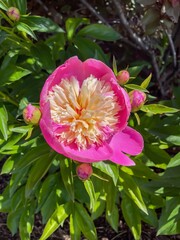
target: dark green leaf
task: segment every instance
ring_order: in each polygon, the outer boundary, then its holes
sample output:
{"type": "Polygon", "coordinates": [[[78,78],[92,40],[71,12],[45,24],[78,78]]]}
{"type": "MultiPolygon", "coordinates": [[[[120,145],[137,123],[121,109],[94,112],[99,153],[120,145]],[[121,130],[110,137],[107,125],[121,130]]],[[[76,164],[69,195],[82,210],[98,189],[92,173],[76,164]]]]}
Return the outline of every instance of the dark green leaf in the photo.
{"type": "Polygon", "coordinates": [[[61,28],[54,22],[51,19],[40,16],[30,15],[26,16],[23,16],[21,19],[21,21],[28,25],[33,31],[52,33],[59,32],[63,32],[65,31],[61,28]]]}
{"type": "Polygon", "coordinates": [[[20,31],[25,33],[32,37],[33,39],[37,40],[36,36],[31,28],[26,24],[22,22],[18,22],[18,25],[17,23],[16,28],[20,31]]]}
{"type": "Polygon", "coordinates": [[[76,202],[75,203],[75,220],[77,223],[79,228],[84,235],[88,240],[97,240],[97,236],[96,229],[93,222],[91,218],[84,207],[80,204],[76,202]]]}
{"type": "Polygon", "coordinates": [[[86,26],[79,31],[77,35],[82,36],[87,36],[95,39],[107,41],[115,41],[121,38],[121,35],[111,27],[107,26],[103,24],[91,24],[87,26],[86,26]]]}
{"type": "Polygon", "coordinates": [[[22,207],[15,210],[13,210],[8,214],[7,221],[7,225],[10,230],[13,236],[16,232],[17,232],[19,224],[19,222],[21,215],[23,211],[23,205],[22,207]]]}
{"type": "Polygon", "coordinates": [[[72,215],[71,213],[70,218],[70,230],[71,240],[79,240],[81,236],[81,232],[79,228],[78,224],[73,213],[72,215]]]}

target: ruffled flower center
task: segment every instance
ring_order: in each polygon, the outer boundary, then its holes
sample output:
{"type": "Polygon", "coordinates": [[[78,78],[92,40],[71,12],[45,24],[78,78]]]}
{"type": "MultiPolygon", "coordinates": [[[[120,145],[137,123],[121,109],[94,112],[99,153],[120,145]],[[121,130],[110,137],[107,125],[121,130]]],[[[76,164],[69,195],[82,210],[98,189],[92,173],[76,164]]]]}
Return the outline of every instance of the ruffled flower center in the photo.
{"type": "Polygon", "coordinates": [[[122,109],[117,100],[117,97],[112,89],[111,85],[107,82],[100,80],[91,75],[83,81],[82,85],[80,87],[79,81],[73,76],[68,79],[66,78],[61,80],[61,81],[58,85],[54,85],[51,91],[49,91],[48,98],[50,104],[50,108],[51,118],[55,124],[59,126],[55,132],[56,136],[60,142],[66,145],[74,144],[79,150],[88,148],[93,145],[99,146],[103,144],[103,142],[110,138],[117,129],[117,125],[119,121],[119,111],[122,109]]]}

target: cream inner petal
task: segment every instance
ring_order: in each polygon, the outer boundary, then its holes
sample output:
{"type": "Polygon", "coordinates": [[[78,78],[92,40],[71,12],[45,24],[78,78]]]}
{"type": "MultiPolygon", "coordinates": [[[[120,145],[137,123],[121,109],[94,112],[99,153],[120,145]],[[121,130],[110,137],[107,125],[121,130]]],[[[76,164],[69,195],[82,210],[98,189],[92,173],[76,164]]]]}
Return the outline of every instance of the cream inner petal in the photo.
{"type": "Polygon", "coordinates": [[[117,129],[117,124],[119,120],[118,114],[121,109],[116,96],[109,83],[99,80],[92,75],[83,81],[81,88],[78,81],[74,76],[68,79],[62,79],[59,85],[55,85],[49,93],[48,98],[50,103],[50,107],[51,117],[54,122],[62,126],[59,131],[55,133],[59,141],[67,145],[74,143],[79,150],[86,149],[93,144],[100,145],[110,137],[117,129]]]}

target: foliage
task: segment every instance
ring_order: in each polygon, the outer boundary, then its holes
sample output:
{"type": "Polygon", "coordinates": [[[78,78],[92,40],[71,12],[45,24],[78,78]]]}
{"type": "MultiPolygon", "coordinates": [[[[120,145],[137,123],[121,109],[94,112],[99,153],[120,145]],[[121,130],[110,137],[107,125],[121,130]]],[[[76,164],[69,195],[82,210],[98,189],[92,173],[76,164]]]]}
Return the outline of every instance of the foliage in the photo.
{"type": "MultiPolygon", "coordinates": [[[[22,111],[29,102],[38,105],[40,91],[46,78],[57,66],[73,55],[78,55],[80,59],[95,58],[100,60],[111,66],[111,53],[105,54],[98,41],[116,41],[122,37],[116,30],[103,24],[91,24],[88,18],[68,18],[63,29],[50,19],[43,17],[26,14],[26,1],[17,0],[13,1],[0,1],[0,14],[1,18],[0,33],[0,59],[1,63],[0,72],[0,160],[6,160],[2,168],[1,174],[12,174],[9,184],[0,196],[0,212],[8,212],[7,224],[13,235],[19,230],[21,239],[29,239],[34,225],[34,215],[40,211],[45,227],[40,240],[46,239],[69,218],[71,239],[80,239],[81,233],[88,239],[98,239],[94,221],[104,213],[108,222],[114,230],[118,231],[119,217],[119,208],[121,208],[124,218],[132,232],[135,239],[140,239],[141,233],[141,222],[145,222],[157,229],[158,235],[163,234],[171,235],[180,233],[179,205],[180,199],[179,173],[180,167],[180,154],[173,155],[171,151],[180,145],[179,123],[180,115],[179,111],[180,101],[178,90],[174,88],[174,99],[158,103],[150,94],[148,104],[144,105],[138,113],[133,113],[128,123],[142,133],[145,143],[145,147],[142,154],[133,158],[137,165],[131,167],[119,166],[108,161],[93,163],[93,174],[89,180],[81,181],[76,175],[76,169],[77,163],[55,152],[45,143],[38,126],[25,125],[22,115],[22,111]],[[19,9],[21,16],[19,21],[11,21],[6,14],[7,9],[13,5],[19,9]],[[44,34],[45,41],[41,39],[39,33],[44,34]],[[160,217],[157,213],[161,208],[160,217]]],[[[127,91],[134,89],[146,92],[151,79],[151,75],[143,81],[139,74],[142,69],[143,64],[133,64],[128,69],[132,78],[130,83],[124,85],[127,91]]]]}

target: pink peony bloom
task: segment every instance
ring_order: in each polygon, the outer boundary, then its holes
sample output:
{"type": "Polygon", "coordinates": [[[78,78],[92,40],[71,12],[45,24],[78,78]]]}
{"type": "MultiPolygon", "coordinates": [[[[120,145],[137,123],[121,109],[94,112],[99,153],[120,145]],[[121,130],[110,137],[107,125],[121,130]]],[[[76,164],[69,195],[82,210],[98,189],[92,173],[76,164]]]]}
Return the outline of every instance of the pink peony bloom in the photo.
{"type": "Polygon", "coordinates": [[[143,146],[143,138],[138,132],[127,126],[127,122],[130,114],[131,108],[129,97],[123,88],[120,87],[112,70],[102,62],[94,59],[89,59],[83,62],[76,57],[72,57],[54,71],[45,82],[40,97],[40,108],[42,113],[42,117],[40,121],[40,127],[43,135],[48,144],[57,152],[76,161],[88,163],[104,160],[108,160],[123,165],[134,165],[134,162],[127,156],[123,153],[134,155],[141,153],[143,146]]]}
{"type": "Polygon", "coordinates": [[[130,92],[129,91],[129,95],[131,104],[131,111],[134,112],[138,111],[144,104],[146,99],[146,94],[143,92],[138,90],[134,90],[130,92]]]}
{"type": "Polygon", "coordinates": [[[27,124],[31,124],[36,125],[38,124],[41,116],[41,112],[40,112],[39,108],[36,107],[30,104],[29,103],[23,111],[23,116],[24,120],[27,124]]]}

